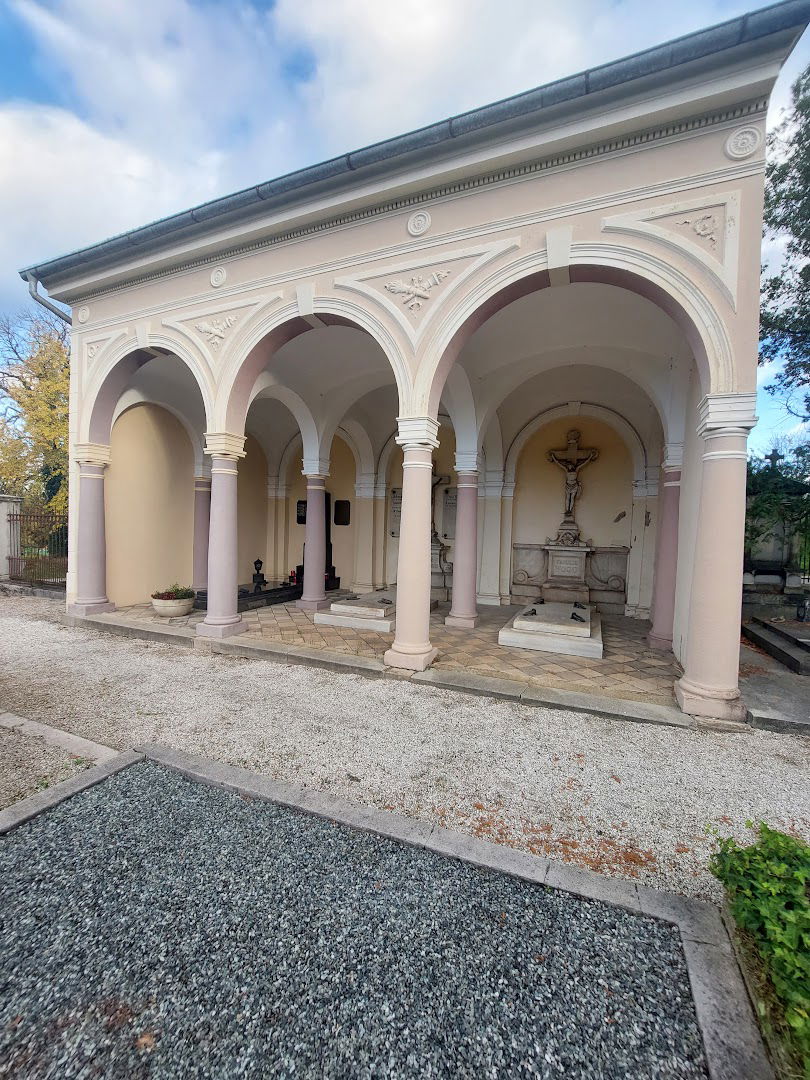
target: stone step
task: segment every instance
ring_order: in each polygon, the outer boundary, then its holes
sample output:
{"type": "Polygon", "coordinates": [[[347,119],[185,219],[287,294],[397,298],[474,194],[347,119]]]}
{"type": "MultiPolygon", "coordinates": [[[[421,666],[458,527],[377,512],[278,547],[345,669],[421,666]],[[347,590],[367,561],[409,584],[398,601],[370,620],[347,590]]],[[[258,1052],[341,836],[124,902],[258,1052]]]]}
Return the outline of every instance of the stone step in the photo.
{"type": "Polygon", "coordinates": [[[810,652],[810,624],[797,624],[804,629],[797,630],[796,624],[791,622],[790,624],[772,622],[769,618],[761,616],[754,616],[752,622],[777,635],[785,640],[794,647],[810,652]]]}
{"type": "Polygon", "coordinates": [[[798,648],[783,636],[773,632],[771,628],[755,622],[743,624],[742,628],[743,636],[761,648],[767,653],[794,672],[803,675],[810,675],[810,654],[804,649],[798,648]]]}

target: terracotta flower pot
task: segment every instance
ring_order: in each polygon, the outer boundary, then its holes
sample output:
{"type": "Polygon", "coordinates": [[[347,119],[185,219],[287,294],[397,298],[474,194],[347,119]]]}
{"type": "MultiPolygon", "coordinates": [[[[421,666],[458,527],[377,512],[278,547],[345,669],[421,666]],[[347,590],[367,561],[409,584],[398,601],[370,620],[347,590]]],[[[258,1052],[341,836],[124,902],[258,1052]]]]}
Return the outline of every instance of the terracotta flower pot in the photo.
{"type": "Polygon", "coordinates": [[[152,598],[152,605],[155,612],[159,616],[168,618],[188,615],[192,611],[194,603],[194,597],[189,598],[173,599],[158,599],[152,598]]]}

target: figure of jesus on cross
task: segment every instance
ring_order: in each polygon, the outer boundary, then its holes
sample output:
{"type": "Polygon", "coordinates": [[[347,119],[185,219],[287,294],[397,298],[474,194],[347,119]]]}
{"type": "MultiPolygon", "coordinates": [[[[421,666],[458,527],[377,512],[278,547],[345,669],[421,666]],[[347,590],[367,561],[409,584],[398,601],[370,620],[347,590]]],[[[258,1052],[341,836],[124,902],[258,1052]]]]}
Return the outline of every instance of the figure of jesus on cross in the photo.
{"type": "Polygon", "coordinates": [[[573,520],[575,501],[581,493],[582,486],[579,480],[579,472],[588,464],[598,458],[599,452],[596,448],[579,450],[580,431],[572,430],[567,433],[567,450],[548,450],[547,459],[564,470],[565,474],[565,490],[564,495],[565,507],[564,516],[566,520],[573,520]]]}

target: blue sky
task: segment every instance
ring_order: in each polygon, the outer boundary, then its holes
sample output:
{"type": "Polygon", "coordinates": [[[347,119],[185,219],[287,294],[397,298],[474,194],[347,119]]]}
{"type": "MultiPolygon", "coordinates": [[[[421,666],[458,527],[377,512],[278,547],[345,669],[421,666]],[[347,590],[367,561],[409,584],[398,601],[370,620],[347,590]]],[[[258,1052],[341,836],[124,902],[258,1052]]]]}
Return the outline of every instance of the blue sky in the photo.
{"type": "MultiPolygon", "coordinates": [[[[752,9],[755,4],[730,0],[682,0],[676,6],[633,0],[440,0],[410,5],[363,0],[0,0],[0,311],[18,308],[26,297],[17,269],[289,170],[618,57],[752,9]]],[[[765,395],[759,411],[763,419],[752,440],[756,449],[795,424],[765,395]]],[[[772,116],[787,104],[790,81],[810,60],[810,44],[805,38],[776,87],[772,116]]]]}

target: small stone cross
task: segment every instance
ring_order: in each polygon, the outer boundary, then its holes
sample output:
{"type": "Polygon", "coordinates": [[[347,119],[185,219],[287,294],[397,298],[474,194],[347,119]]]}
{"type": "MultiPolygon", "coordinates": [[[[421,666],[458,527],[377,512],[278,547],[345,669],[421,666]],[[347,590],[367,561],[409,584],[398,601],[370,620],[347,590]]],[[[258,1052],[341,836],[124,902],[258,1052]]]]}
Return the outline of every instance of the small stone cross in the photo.
{"type": "Polygon", "coordinates": [[[765,456],[765,460],[769,460],[771,468],[775,470],[778,466],[778,462],[784,459],[784,455],[780,454],[774,447],[770,454],[765,456]]]}

